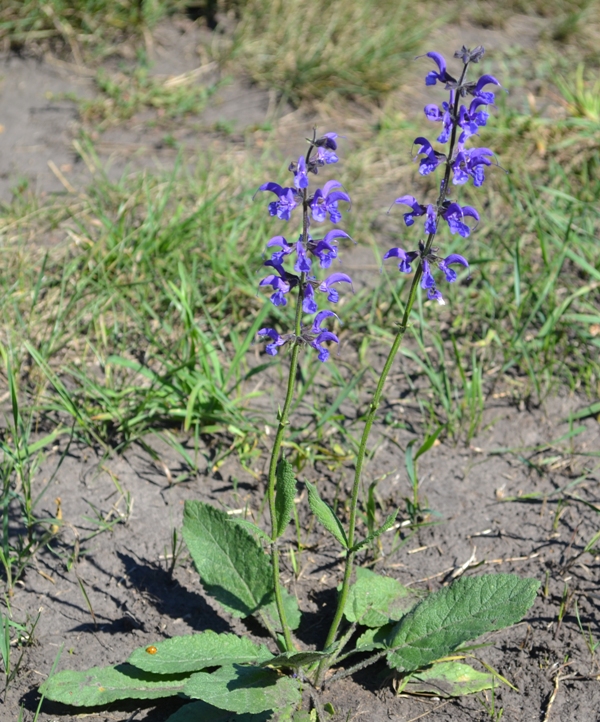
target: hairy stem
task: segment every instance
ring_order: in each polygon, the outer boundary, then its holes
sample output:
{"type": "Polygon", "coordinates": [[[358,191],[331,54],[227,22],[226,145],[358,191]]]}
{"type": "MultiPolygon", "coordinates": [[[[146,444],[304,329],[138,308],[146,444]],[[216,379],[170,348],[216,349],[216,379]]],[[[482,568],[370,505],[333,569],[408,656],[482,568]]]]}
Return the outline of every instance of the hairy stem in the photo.
{"type": "MultiPolygon", "coordinates": [[[[269,467],[267,495],[269,507],[272,537],[271,553],[273,572],[273,580],[276,604],[285,642],[286,650],[293,650],[294,646],[283,603],[283,599],[279,569],[279,545],[276,537],[277,517],[275,502],[275,491],[277,467],[286,427],[289,423],[288,418],[294,395],[300,348],[300,337],[302,330],[302,312],[303,293],[306,283],[306,274],[302,272],[298,286],[294,329],[295,339],[291,355],[286,394],[283,406],[278,414],[279,422],[272,449],[269,467]]],[[[305,188],[303,194],[303,212],[302,235],[303,241],[307,242],[309,221],[308,216],[308,194],[305,188]]],[[[305,157],[308,164],[313,147],[311,144],[305,157]]]]}
{"type": "MultiPolygon", "coordinates": [[[[286,394],[283,406],[278,414],[279,422],[273,445],[269,467],[267,495],[270,514],[270,518],[273,542],[271,548],[274,587],[276,604],[287,650],[292,650],[294,647],[284,607],[279,572],[279,551],[278,540],[275,536],[277,527],[277,518],[275,500],[276,473],[286,426],[288,425],[288,416],[293,400],[300,347],[297,339],[292,348],[286,394]]],[[[301,288],[299,288],[297,303],[295,324],[297,337],[300,333],[302,307],[301,288]]]]}

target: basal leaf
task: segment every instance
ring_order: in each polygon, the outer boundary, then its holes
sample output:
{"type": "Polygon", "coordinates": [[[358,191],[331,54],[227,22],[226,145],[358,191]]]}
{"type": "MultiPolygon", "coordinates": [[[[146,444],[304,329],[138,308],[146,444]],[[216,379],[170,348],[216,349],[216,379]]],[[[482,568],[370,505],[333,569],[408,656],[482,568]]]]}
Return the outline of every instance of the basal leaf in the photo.
{"type": "Polygon", "coordinates": [[[256,714],[244,714],[240,715],[231,711],[217,708],[203,701],[195,701],[182,707],[165,721],[168,722],[268,722],[272,719],[270,711],[256,714]]]}
{"type": "Polygon", "coordinates": [[[537,580],[520,578],[511,574],[492,574],[479,577],[460,578],[448,587],[430,595],[399,621],[390,635],[389,646],[395,649],[388,654],[388,663],[399,670],[410,671],[423,667],[455,650],[463,642],[474,639],[482,634],[509,626],[519,621],[533,604],[539,585],[537,580]]]}
{"type": "Polygon", "coordinates": [[[189,697],[202,700],[217,707],[235,712],[256,714],[268,710],[277,710],[300,701],[301,697],[298,683],[296,679],[278,674],[276,671],[262,668],[236,665],[222,667],[211,674],[203,672],[194,674],[187,682],[183,692],[189,697]]]}
{"type": "Polygon", "coordinates": [[[443,697],[451,697],[471,694],[494,687],[494,679],[491,674],[479,672],[467,664],[454,661],[436,663],[424,670],[420,670],[410,675],[404,691],[416,694],[430,694],[443,697]]]}
{"type": "Polygon", "coordinates": [[[369,535],[363,540],[354,545],[351,550],[353,553],[368,545],[374,540],[394,526],[398,512],[398,510],[388,516],[384,522],[379,528],[369,535]]]}
{"type": "Polygon", "coordinates": [[[128,662],[143,670],[159,674],[188,673],[200,671],[204,668],[236,663],[260,663],[274,657],[264,645],[257,645],[249,639],[229,633],[218,634],[211,630],[204,632],[171,638],[137,649],[130,655],[128,662]]]}
{"type": "Polygon", "coordinates": [[[380,627],[386,624],[391,620],[397,621],[419,602],[419,597],[414,591],[407,588],[393,578],[380,575],[366,568],[356,567],[356,581],[350,588],[344,612],[346,619],[350,622],[356,622],[369,627],[380,627]]]}
{"type": "Polygon", "coordinates": [[[48,699],[70,705],[79,706],[92,706],[105,705],[116,700],[129,699],[152,699],[172,696],[182,692],[189,678],[187,674],[169,675],[158,675],[149,673],[128,664],[123,664],[115,667],[102,667],[92,668],[86,671],[77,671],[65,670],[54,675],[41,685],[40,691],[48,699]]]}
{"type": "Polygon", "coordinates": [[[345,531],[341,523],[330,506],[321,499],[315,486],[309,482],[305,482],[308,492],[308,497],[310,508],[324,528],[332,534],[335,538],[344,548],[348,549],[348,543],[345,531]]]}
{"type": "Polygon", "coordinates": [[[276,523],[275,538],[280,537],[284,532],[292,517],[296,487],[296,482],[292,465],[286,459],[282,458],[277,465],[275,506],[276,508],[276,523]]]}
{"type": "Polygon", "coordinates": [[[226,513],[200,501],[187,501],[185,505],[183,535],[207,593],[217,599],[226,610],[237,617],[247,617],[271,601],[273,594],[272,568],[270,559],[251,534],[239,525],[230,523],[226,513]]]}
{"type": "Polygon", "coordinates": [[[381,627],[368,629],[357,639],[356,645],[356,649],[366,652],[375,650],[376,649],[385,649],[388,645],[388,640],[390,633],[394,627],[394,623],[390,623],[381,627]]]}

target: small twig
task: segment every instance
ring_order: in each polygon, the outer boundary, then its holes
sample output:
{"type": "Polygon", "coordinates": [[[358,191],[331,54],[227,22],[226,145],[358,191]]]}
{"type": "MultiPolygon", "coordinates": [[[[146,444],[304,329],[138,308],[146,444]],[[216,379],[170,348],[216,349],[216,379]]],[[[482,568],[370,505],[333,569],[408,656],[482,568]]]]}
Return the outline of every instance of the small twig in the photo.
{"type": "Polygon", "coordinates": [[[557,672],[554,678],[554,687],[549,699],[547,707],[543,722],[549,722],[552,707],[557,695],[561,678],[560,672],[557,672]]]}
{"type": "Polygon", "coordinates": [[[433,712],[436,711],[449,704],[453,700],[447,700],[436,707],[418,715],[418,716],[414,717],[406,722],[414,722],[427,716],[433,712]]]}

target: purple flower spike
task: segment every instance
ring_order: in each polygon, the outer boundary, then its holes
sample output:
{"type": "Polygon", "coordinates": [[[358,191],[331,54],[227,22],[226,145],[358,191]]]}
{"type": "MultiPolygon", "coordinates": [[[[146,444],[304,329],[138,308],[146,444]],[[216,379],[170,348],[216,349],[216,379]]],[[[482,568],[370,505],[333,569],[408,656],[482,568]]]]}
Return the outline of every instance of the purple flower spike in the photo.
{"type": "Polygon", "coordinates": [[[294,184],[297,189],[302,189],[307,188],[309,184],[307,172],[306,162],[304,156],[300,156],[298,161],[297,168],[294,172],[294,184]]]}
{"type": "Polygon", "coordinates": [[[272,342],[266,345],[265,350],[268,355],[275,356],[278,352],[278,348],[284,345],[288,339],[282,336],[273,328],[262,328],[256,334],[260,336],[265,336],[271,339],[272,342]]]}
{"type": "Polygon", "coordinates": [[[297,259],[295,264],[294,269],[297,273],[309,273],[311,269],[311,260],[307,256],[302,242],[298,241],[296,245],[297,259]]]}
{"type": "Polygon", "coordinates": [[[350,277],[343,273],[333,273],[319,285],[319,289],[321,292],[328,293],[327,299],[333,303],[337,303],[339,299],[339,294],[337,290],[332,288],[333,284],[341,282],[349,283],[352,289],[352,281],[350,277]]]}
{"type": "Polygon", "coordinates": [[[317,157],[316,161],[318,165],[331,164],[338,162],[339,159],[336,153],[323,147],[319,147],[317,150],[317,157]]]}
{"type": "Polygon", "coordinates": [[[311,331],[314,334],[319,334],[324,330],[322,324],[326,318],[334,317],[339,318],[333,311],[329,310],[321,310],[315,317],[311,331]]]}
{"type": "Polygon", "coordinates": [[[285,306],[287,303],[285,296],[290,290],[292,285],[288,279],[288,275],[282,266],[272,261],[268,261],[263,265],[273,266],[279,275],[271,274],[260,281],[259,286],[261,287],[270,285],[275,290],[270,299],[275,306],[285,306]]]}
{"type": "Polygon", "coordinates": [[[421,280],[421,288],[426,289],[435,288],[435,280],[431,272],[430,264],[427,260],[423,260],[423,272],[421,280]]]}
{"type": "Polygon", "coordinates": [[[492,163],[488,156],[493,156],[493,151],[488,148],[477,148],[466,150],[461,148],[452,165],[453,177],[453,184],[463,184],[468,181],[469,176],[473,178],[474,185],[478,187],[482,185],[485,179],[484,174],[484,166],[490,166],[492,163]]]}
{"type": "Polygon", "coordinates": [[[269,204],[269,212],[271,216],[276,216],[283,220],[289,221],[292,211],[298,204],[294,188],[283,187],[276,183],[272,182],[267,182],[259,187],[258,191],[269,191],[274,193],[278,196],[278,200],[269,204]]]}
{"type": "Polygon", "coordinates": [[[342,216],[338,208],[338,201],[342,200],[351,203],[350,197],[345,192],[332,189],[341,187],[341,183],[335,180],[326,182],[322,190],[318,188],[311,203],[311,210],[313,219],[318,222],[325,221],[328,213],[330,218],[331,222],[336,223],[340,221],[342,216]]]}
{"type": "Polygon", "coordinates": [[[467,260],[462,256],[458,254],[451,254],[438,262],[438,266],[444,274],[447,281],[451,283],[456,281],[457,277],[457,272],[453,269],[449,268],[450,265],[455,264],[459,264],[467,268],[469,267],[467,260]]]}
{"type": "Polygon", "coordinates": [[[437,168],[446,158],[444,154],[434,150],[429,141],[423,137],[419,137],[415,139],[414,144],[421,145],[417,155],[425,154],[425,157],[420,160],[419,174],[423,175],[427,175],[437,168]]]}
{"type": "Polygon", "coordinates": [[[330,354],[328,350],[322,346],[323,343],[328,341],[340,344],[339,343],[339,338],[333,333],[329,331],[322,331],[314,340],[310,341],[310,345],[318,351],[318,357],[321,362],[326,362],[329,358],[330,354]]]}
{"type": "Polygon", "coordinates": [[[404,216],[405,225],[409,227],[414,224],[414,216],[422,216],[426,211],[425,206],[419,204],[413,196],[409,195],[405,195],[395,200],[394,203],[406,205],[412,208],[412,212],[405,213],[404,216]]]}
{"type": "Polygon", "coordinates": [[[441,292],[435,288],[436,287],[428,289],[427,295],[429,300],[433,300],[437,301],[441,305],[446,305],[441,292]]]}
{"type": "Polygon", "coordinates": [[[277,265],[281,265],[286,255],[293,253],[295,249],[294,245],[289,243],[283,236],[279,235],[271,238],[266,245],[267,248],[278,246],[283,250],[274,252],[271,257],[271,261],[277,265]]]}
{"type": "Polygon", "coordinates": [[[405,252],[402,248],[396,247],[391,249],[383,256],[383,261],[391,257],[395,257],[400,259],[398,266],[399,270],[404,273],[412,273],[411,262],[420,255],[416,252],[405,252]]]}
{"type": "Polygon", "coordinates": [[[452,76],[447,73],[447,67],[446,62],[443,56],[436,52],[432,51],[425,54],[426,56],[434,60],[438,67],[439,72],[431,71],[426,76],[425,81],[427,86],[435,85],[437,81],[445,83],[455,80],[452,76]]]}
{"type": "Polygon", "coordinates": [[[318,165],[331,164],[338,162],[339,158],[335,152],[337,145],[336,138],[339,136],[335,133],[331,132],[326,134],[314,142],[317,147],[317,156],[316,161],[318,165]]]}
{"type": "Polygon", "coordinates": [[[302,305],[304,313],[308,314],[312,314],[318,311],[318,306],[315,300],[314,293],[314,289],[312,284],[308,283],[305,288],[303,294],[303,303],[302,305]]]}
{"type": "Polygon", "coordinates": [[[428,104],[424,109],[425,114],[428,119],[435,122],[442,122],[443,126],[441,133],[436,140],[440,143],[446,143],[450,137],[452,126],[452,118],[451,109],[454,102],[454,91],[450,91],[450,98],[449,102],[443,102],[441,111],[437,105],[433,104],[428,104]]]}
{"type": "Polygon", "coordinates": [[[493,104],[495,100],[495,94],[492,92],[486,92],[482,91],[482,88],[489,84],[493,84],[500,87],[502,86],[495,77],[491,75],[482,75],[474,87],[471,91],[472,95],[483,100],[487,104],[493,104]]]}
{"type": "Polygon", "coordinates": [[[470,234],[471,229],[463,220],[464,216],[468,216],[473,218],[479,222],[479,214],[475,209],[469,206],[462,207],[456,203],[449,203],[448,207],[442,214],[442,218],[447,221],[451,233],[457,233],[466,239],[470,234]]]}
{"type": "Polygon", "coordinates": [[[326,133],[315,141],[315,145],[318,147],[324,147],[330,150],[337,150],[337,144],[336,139],[338,136],[338,134],[333,132],[326,133]]]}

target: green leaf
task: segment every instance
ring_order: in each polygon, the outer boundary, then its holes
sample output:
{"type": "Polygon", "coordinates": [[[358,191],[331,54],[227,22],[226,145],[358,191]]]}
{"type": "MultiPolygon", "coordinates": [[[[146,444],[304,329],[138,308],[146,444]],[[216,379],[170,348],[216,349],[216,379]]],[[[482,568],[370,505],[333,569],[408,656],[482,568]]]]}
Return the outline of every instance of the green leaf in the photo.
{"type": "Polygon", "coordinates": [[[228,612],[237,617],[246,617],[256,612],[271,601],[273,594],[273,585],[271,561],[251,534],[239,525],[230,523],[228,515],[206,503],[195,501],[186,501],[184,515],[183,536],[201,578],[205,591],[216,599],[228,612]]]}
{"type": "Polygon", "coordinates": [[[192,698],[201,699],[217,707],[240,713],[257,713],[272,709],[277,710],[288,705],[298,703],[301,697],[297,680],[279,674],[273,670],[239,665],[224,666],[211,674],[200,672],[193,675],[187,682],[183,693],[192,698]]]}
{"type": "Polygon", "coordinates": [[[272,544],[272,540],[266,532],[253,522],[247,519],[232,518],[228,517],[229,524],[236,524],[249,531],[257,537],[261,539],[268,544],[272,544]]]}
{"type": "Polygon", "coordinates": [[[102,706],[117,700],[128,699],[152,699],[177,695],[184,690],[190,675],[158,675],[149,673],[127,664],[123,664],[115,667],[98,667],[83,671],[66,670],[54,675],[41,685],[40,693],[51,700],[74,706],[102,706]]]}
{"type": "Polygon", "coordinates": [[[271,718],[270,712],[265,712],[257,714],[247,714],[239,715],[228,710],[219,709],[203,701],[196,701],[182,707],[175,713],[168,718],[165,722],[268,722],[271,718]]]}
{"type": "Polygon", "coordinates": [[[280,654],[272,658],[262,662],[261,666],[266,667],[280,668],[284,667],[299,668],[320,661],[323,657],[327,657],[328,653],[321,651],[306,651],[300,652],[292,651],[280,654]]]}
{"type": "Polygon", "coordinates": [[[448,587],[430,595],[399,621],[390,635],[389,646],[394,648],[388,655],[388,663],[399,670],[410,671],[423,667],[455,650],[459,645],[482,634],[509,626],[519,621],[533,604],[540,583],[533,579],[523,579],[511,574],[491,574],[478,577],[460,578],[448,587]]]}
{"type": "MultiPolygon", "coordinates": [[[[236,617],[246,617],[256,613],[268,628],[281,631],[274,597],[272,564],[270,558],[263,550],[255,538],[240,523],[233,523],[225,512],[199,501],[189,501],[185,503],[183,535],[207,593],[217,599],[224,608],[236,617]]],[[[296,629],[300,624],[300,614],[296,599],[282,588],[284,604],[290,629],[296,629]]]]}
{"type": "Polygon", "coordinates": [[[159,674],[188,673],[200,671],[205,668],[235,663],[260,663],[274,657],[264,645],[257,645],[250,640],[230,633],[219,634],[210,630],[200,633],[175,637],[136,650],[130,655],[128,662],[143,670],[159,674]]]}
{"type": "Polygon", "coordinates": [[[275,500],[276,516],[276,529],[274,535],[275,539],[281,536],[284,532],[292,517],[296,487],[296,482],[292,466],[286,459],[282,458],[277,465],[276,476],[276,496],[275,500]]]}
{"type": "Polygon", "coordinates": [[[441,432],[445,427],[444,425],[440,425],[436,431],[428,436],[426,438],[421,446],[417,451],[413,458],[413,462],[417,462],[418,458],[428,451],[434,444],[441,432]]]}
{"type": "Polygon", "coordinates": [[[309,482],[305,482],[308,492],[308,497],[310,508],[320,522],[335,538],[344,548],[348,549],[348,543],[345,531],[341,523],[330,506],[321,499],[315,486],[309,482]]]}
{"type": "MultiPolygon", "coordinates": [[[[299,627],[301,619],[301,614],[296,597],[288,592],[283,586],[282,588],[282,598],[286,616],[287,623],[291,630],[295,630],[299,627]]],[[[260,610],[260,615],[263,619],[264,623],[277,632],[282,633],[280,621],[275,600],[274,600],[260,610]]]]}
{"type": "Polygon", "coordinates": [[[380,528],[370,534],[363,540],[353,546],[350,551],[354,553],[367,545],[394,526],[398,512],[398,510],[388,516],[380,528]]]}
{"type": "Polygon", "coordinates": [[[419,601],[419,597],[414,591],[407,588],[393,578],[380,575],[366,568],[356,567],[356,581],[350,588],[347,601],[344,610],[344,615],[349,622],[356,622],[366,626],[376,628],[387,624],[390,620],[398,621],[419,601]]]}
{"type": "Polygon", "coordinates": [[[453,697],[471,694],[495,687],[493,675],[477,671],[469,665],[454,661],[438,662],[429,668],[411,674],[403,691],[415,694],[432,694],[443,697],[453,697]]]}
{"type": "Polygon", "coordinates": [[[385,649],[388,645],[388,639],[391,632],[395,625],[391,623],[378,628],[367,629],[357,640],[355,649],[366,652],[378,649],[385,649]]]}

